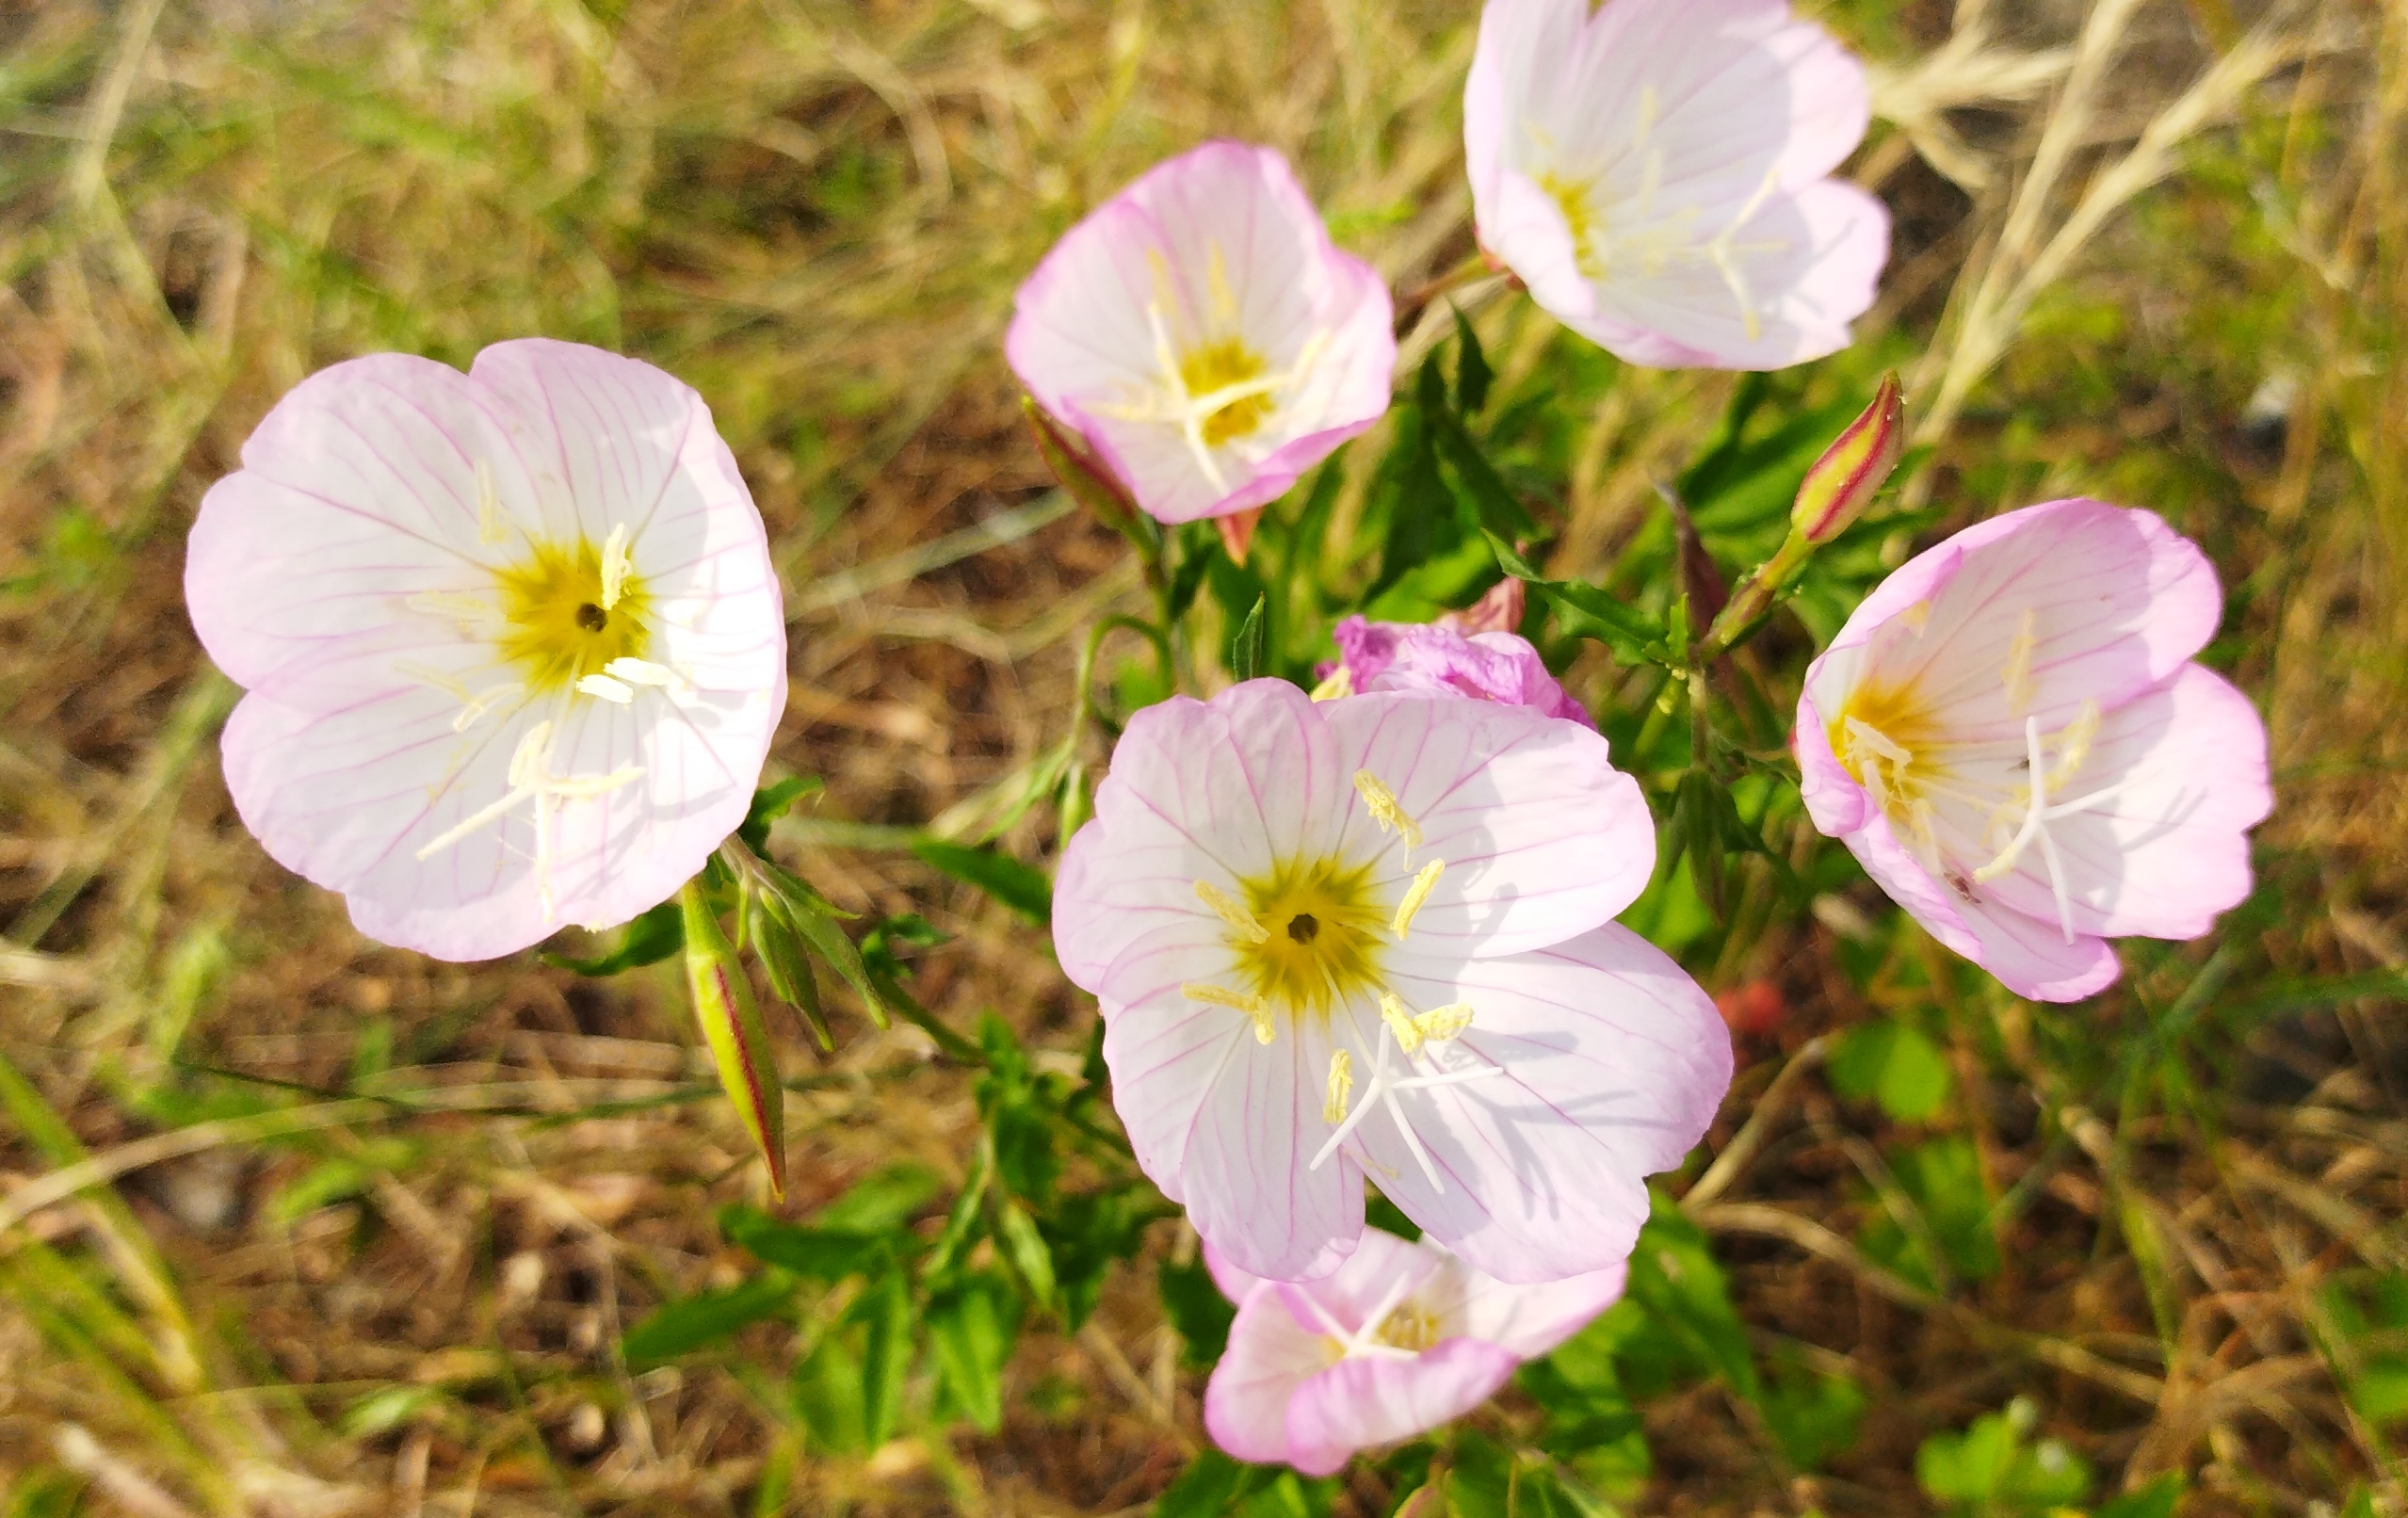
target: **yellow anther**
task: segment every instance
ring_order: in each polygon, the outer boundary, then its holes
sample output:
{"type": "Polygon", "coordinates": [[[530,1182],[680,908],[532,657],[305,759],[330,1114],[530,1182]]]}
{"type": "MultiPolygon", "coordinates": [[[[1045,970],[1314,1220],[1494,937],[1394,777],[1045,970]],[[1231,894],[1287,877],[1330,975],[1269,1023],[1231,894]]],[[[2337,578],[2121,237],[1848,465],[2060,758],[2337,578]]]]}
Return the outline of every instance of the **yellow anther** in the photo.
{"type": "Polygon", "coordinates": [[[600,570],[600,607],[606,612],[614,607],[620,599],[632,568],[626,524],[621,523],[613,527],[605,543],[600,570]]]}
{"type": "Polygon", "coordinates": [[[1383,993],[1379,1000],[1382,1019],[1397,1040],[1403,1053],[1409,1058],[1418,1053],[1426,1036],[1414,1016],[1399,997],[1392,993],[1383,993]]]}
{"type": "Polygon", "coordinates": [[[1415,917],[1430,896],[1446,866],[1444,860],[1433,860],[1423,866],[1406,891],[1394,914],[1391,926],[1394,936],[1400,941],[1406,937],[1415,917]]]}
{"type": "Polygon", "coordinates": [[[1206,880],[1199,880],[1192,883],[1195,895],[1248,943],[1260,944],[1268,941],[1269,933],[1260,923],[1242,904],[1206,880]]]}
{"type": "Polygon", "coordinates": [[[1330,1061],[1324,1109],[1325,1121],[1333,1124],[1342,1122],[1348,1115],[1354,1083],[1350,1053],[1344,1049],[1333,1051],[1330,1061]]]}
{"type": "Polygon", "coordinates": [[[1238,305],[1229,282],[1225,259],[1220,245],[1216,240],[1209,244],[1207,251],[1207,286],[1215,322],[1224,326],[1234,325],[1239,314],[1238,305]]]}
{"type": "Polygon", "coordinates": [[[2035,694],[2032,668],[2036,643],[2034,609],[2027,607],[2022,612],[2016,632],[2010,645],[2002,674],[2011,717],[2020,719],[2030,709],[2035,694]]]}
{"type": "Polygon", "coordinates": [[[1368,769],[1356,771],[1353,783],[1366,808],[1382,832],[1396,832],[1403,840],[1408,850],[1421,847],[1423,837],[1419,825],[1401,807],[1395,794],[1368,769]]]}
{"type": "Polygon", "coordinates": [[[2095,699],[2086,699],[2075,719],[2058,734],[2059,755],[2047,777],[2045,789],[2052,794],[2059,792],[2084,765],[2100,724],[2101,711],[2095,699]]]}
{"type": "Polygon", "coordinates": [[[475,461],[475,479],[477,495],[477,535],[479,542],[486,545],[497,545],[505,541],[498,494],[489,461],[481,457],[475,461]]]}
{"type": "Polygon", "coordinates": [[[1231,1009],[1245,1013],[1252,1021],[1257,1042],[1266,1044],[1272,1042],[1274,1035],[1270,1008],[1263,996],[1232,991],[1209,983],[1190,982],[1180,985],[1181,994],[1188,1000],[1231,1009]]]}
{"type": "Polygon", "coordinates": [[[1349,667],[1341,663],[1331,675],[1317,684],[1310,694],[1310,699],[1317,702],[1345,698],[1355,693],[1352,674],[1349,667]]]}
{"type": "Polygon", "coordinates": [[[1422,1014],[1414,1020],[1414,1026],[1424,1041],[1434,1043],[1447,1042],[1459,1036],[1470,1026],[1473,1020],[1473,1008],[1468,1004],[1453,1004],[1422,1014]]]}

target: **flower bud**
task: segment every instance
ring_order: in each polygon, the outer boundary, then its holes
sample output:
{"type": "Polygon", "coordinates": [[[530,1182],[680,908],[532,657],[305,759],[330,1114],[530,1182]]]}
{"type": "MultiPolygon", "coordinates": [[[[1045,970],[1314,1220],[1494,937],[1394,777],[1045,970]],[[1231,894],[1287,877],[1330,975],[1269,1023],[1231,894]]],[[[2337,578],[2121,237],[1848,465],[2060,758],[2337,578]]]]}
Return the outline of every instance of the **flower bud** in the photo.
{"type": "Polygon", "coordinates": [[[696,1014],[726,1090],[747,1132],[760,1151],[768,1166],[772,1194],[784,1196],[785,1161],[783,1122],[783,1089],[749,977],[699,882],[690,880],[681,891],[687,977],[696,1014]]]}
{"type": "Polygon", "coordinates": [[[1139,522],[1137,512],[1107,471],[1089,458],[1074,436],[1054,420],[1032,396],[1023,396],[1022,406],[1042,457],[1067,493],[1109,527],[1143,544],[1149,529],[1139,522]]]}
{"type": "Polygon", "coordinates": [[[1795,500],[1792,516],[1794,529],[1811,544],[1827,542],[1858,518],[1897,466],[1905,444],[1905,420],[1900,389],[1895,373],[1885,375],[1872,404],[1837,437],[1808,470],[1795,500]]]}

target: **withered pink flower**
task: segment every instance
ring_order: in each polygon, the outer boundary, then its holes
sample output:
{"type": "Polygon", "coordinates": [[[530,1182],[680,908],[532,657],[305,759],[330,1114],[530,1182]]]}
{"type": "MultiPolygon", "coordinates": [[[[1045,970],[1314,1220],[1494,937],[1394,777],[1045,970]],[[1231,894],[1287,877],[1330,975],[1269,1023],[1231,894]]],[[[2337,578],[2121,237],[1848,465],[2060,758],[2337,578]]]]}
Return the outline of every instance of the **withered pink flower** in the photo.
{"type": "Polygon", "coordinates": [[[1426,624],[1373,622],[1358,615],[1342,620],[1333,633],[1342,657],[1328,672],[1329,681],[1317,695],[1387,691],[1465,698],[1527,706],[1553,717],[1588,724],[1591,717],[1581,703],[1564,692],[1531,644],[1511,631],[1461,632],[1442,622],[1426,624]]]}
{"type": "Polygon", "coordinates": [[[1888,250],[1888,216],[1875,197],[1830,176],[1864,136],[1870,107],[1862,66],[1818,26],[1793,18],[1786,0],[1488,0],[1465,94],[1465,140],[1479,240],[1557,319],[1631,363],[1658,366],[1769,369],[1801,363],[1846,346],[1850,322],[1868,308],[1888,250]]]}
{"type": "Polygon", "coordinates": [[[190,537],[185,584],[190,614],[209,656],[247,691],[223,734],[224,776],[245,823],[281,864],[346,896],[354,923],[369,936],[451,961],[495,957],[538,942],[564,923],[610,927],[671,896],[744,817],[786,694],[782,602],[759,515],[699,396],[655,367],[579,345],[526,339],[486,347],[467,375],[426,359],[388,353],[339,363],[306,380],[277,405],[243,446],[243,467],[209,490],[190,537]]]}
{"type": "Polygon", "coordinates": [[[1499,1390],[1522,1362],[1548,1353],[1622,1296],[1627,1271],[1624,1264],[1539,1285],[1511,1285],[1479,1271],[1443,1249],[1371,1230],[1335,1272],[1309,1283],[1289,1284],[1250,1276],[1207,1246],[1205,1258],[1219,1285],[1238,1306],[1224,1352],[1207,1385],[1203,1408],[1206,1429],[1221,1450],[1250,1462],[1288,1464],[1309,1477],[1333,1474],[1358,1450],[1404,1440],[1469,1413],[1499,1390]]]}
{"type": "Polygon", "coordinates": [[[1070,230],[1020,289],[1005,348],[1011,368],[1046,412],[1077,436],[1141,509],[1165,524],[1234,515],[1276,500],[1308,469],[1377,420],[1388,408],[1396,349],[1386,284],[1366,263],[1339,251],[1283,157],[1269,149],[1215,140],[1156,166],[1070,230]]]}
{"type": "Polygon", "coordinates": [[[2024,996],[2065,1002],[2096,993],[2119,975],[2113,937],[2197,938],[2251,889],[2248,831],[2271,810],[2264,725],[2245,696],[2191,659],[2218,626],[2222,600],[2213,569],[2199,550],[2150,512],[2072,498],[2027,508],[1979,524],[1907,562],[1871,593],[1809,670],[1794,733],[1806,803],[1817,827],[1847,843],[1879,884],[1937,938],[2024,996]]]}

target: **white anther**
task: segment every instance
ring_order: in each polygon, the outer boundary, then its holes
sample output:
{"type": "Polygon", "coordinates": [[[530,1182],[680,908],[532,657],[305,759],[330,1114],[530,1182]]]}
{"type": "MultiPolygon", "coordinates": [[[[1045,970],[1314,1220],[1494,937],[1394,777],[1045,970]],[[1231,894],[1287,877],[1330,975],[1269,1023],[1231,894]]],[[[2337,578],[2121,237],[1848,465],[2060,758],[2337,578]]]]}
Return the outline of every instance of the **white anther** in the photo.
{"type": "Polygon", "coordinates": [[[629,686],[652,687],[675,687],[688,684],[682,676],[670,668],[651,661],[634,657],[620,657],[606,663],[603,672],[629,686]]]}
{"type": "Polygon", "coordinates": [[[600,569],[601,581],[599,606],[606,612],[615,607],[622,596],[632,568],[628,529],[624,522],[614,525],[605,543],[600,569]]]}
{"type": "Polygon", "coordinates": [[[632,703],[635,692],[633,687],[606,674],[596,673],[584,676],[575,683],[574,688],[583,693],[623,706],[632,703]]]}
{"type": "Polygon", "coordinates": [[[1329,1064],[1324,1110],[1324,1120],[1333,1124],[1342,1122],[1348,1115],[1353,1084],[1351,1053],[1342,1048],[1333,1052],[1329,1064]]]}
{"type": "Polygon", "coordinates": [[[1310,693],[1310,699],[1316,702],[1342,699],[1355,694],[1353,677],[1349,667],[1340,664],[1328,677],[1317,684],[1310,693]]]}
{"type": "Polygon", "coordinates": [[[465,733],[489,712],[523,688],[517,682],[506,682],[483,689],[467,698],[460,713],[455,716],[452,725],[454,733],[465,733]]]}

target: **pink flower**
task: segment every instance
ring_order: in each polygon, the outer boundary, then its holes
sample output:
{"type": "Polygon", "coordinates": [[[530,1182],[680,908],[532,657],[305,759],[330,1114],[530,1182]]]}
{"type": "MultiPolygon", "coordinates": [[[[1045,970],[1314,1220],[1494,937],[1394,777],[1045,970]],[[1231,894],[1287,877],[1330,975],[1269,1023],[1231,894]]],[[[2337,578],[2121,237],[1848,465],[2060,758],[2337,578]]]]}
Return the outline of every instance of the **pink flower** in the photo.
{"type": "Polygon", "coordinates": [[[1427,624],[1372,622],[1358,615],[1344,619],[1333,631],[1347,690],[1355,693],[1390,691],[1472,699],[1529,706],[1549,716],[1587,724],[1591,719],[1584,706],[1564,692],[1529,642],[1509,630],[1464,634],[1441,622],[1427,624]]]}
{"type": "Polygon", "coordinates": [[[1731,1071],[1730,1041],[1710,1001],[1670,960],[1609,919],[1642,890],[1654,864],[1654,829],[1635,782],[1614,770],[1597,732],[1517,705],[1381,693],[1317,704],[1285,682],[1258,679],[1201,702],[1179,697],[1139,713],[1120,741],[1091,819],[1066,850],[1055,896],[1055,945],[1067,975],[1100,998],[1115,1100],[1141,1168],[1239,1269],[1291,1282],[1327,1273],[1357,1246],[1366,1174],[1415,1222],[1488,1275],[1520,1284],[1602,1270],[1625,1256],[1649,1208],[1642,1177],[1677,1164],[1711,1121],[1731,1071]]]}
{"type": "Polygon", "coordinates": [[[1261,507],[1282,495],[1304,471],[1376,421],[1389,405],[1395,352],[1391,303],[1384,283],[1367,264],[1339,251],[1283,158],[1271,150],[1216,140],[1157,166],[1070,230],[1021,288],[1005,348],[1011,367],[1043,409],[1084,441],[1144,510],[1167,524],[1220,516],[1261,507]]]}
{"type": "Polygon", "coordinates": [[[1862,66],[1816,25],[1792,19],[1786,0],[1608,0],[1592,14],[1591,0],[1488,0],[1465,95],[1465,139],[1479,241],[1521,279],[1540,305],[1576,331],[1635,364],[1762,369],[1798,363],[1847,346],[1849,323],[1869,306],[1887,250],[1887,213],[1869,193],[1827,177],[1862,138],[1869,115],[1862,66]]]}
{"type": "Polygon", "coordinates": [[[245,823],[278,862],[347,897],[354,924],[372,937],[449,960],[496,957],[541,940],[565,921],[599,928],[623,921],[672,895],[744,817],[786,694],[781,595],[758,513],[699,396],[651,366],[578,345],[530,339],[486,347],[468,375],[424,359],[388,353],[343,363],[309,378],[281,401],[243,446],[243,468],[210,489],[190,537],[185,586],[191,618],[211,658],[248,691],[223,734],[224,776],[245,823]]]}
{"type": "Polygon", "coordinates": [[[2073,498],[2034,506],[1980,523],[1903,565],[1865,601],[1809,670],[1794,733],[1806,803],[1818,829],[1846,842],[1877,881],[1933,935],[2024,996],[2064,1002],[2092,994],[2118,976],[2110,937],[2196,938],[2251,889],[2247,831],[2271,810],[2263,724],[2244,696],[2190,658],[2217,627],[2222,602],[2213,569],[2196,548],[2150,512],[2073,498]]]}
{"type": "Polygon", "coordinates": [[[1622,1264],[1537,1286],[1506,1284],[1474,1268],[1442,1249],[1372,1230],[1333,1274],[1296,1285],[1249,1276],[1206,1246],[1205,1260],[1224,1292],[1238,1305],[1227,1347],[1206,1387],[1203,1416],[1215,1444],[1232,1456],[1257,1463],[1288,1463],[1308,1477],[1333,1474],[1359,1449],[1406,1439],[1470,1412],[1500,1389],[1520,1364],[1556,1348],[1622,1295],[1627,1268],[1622,1264]]]}

